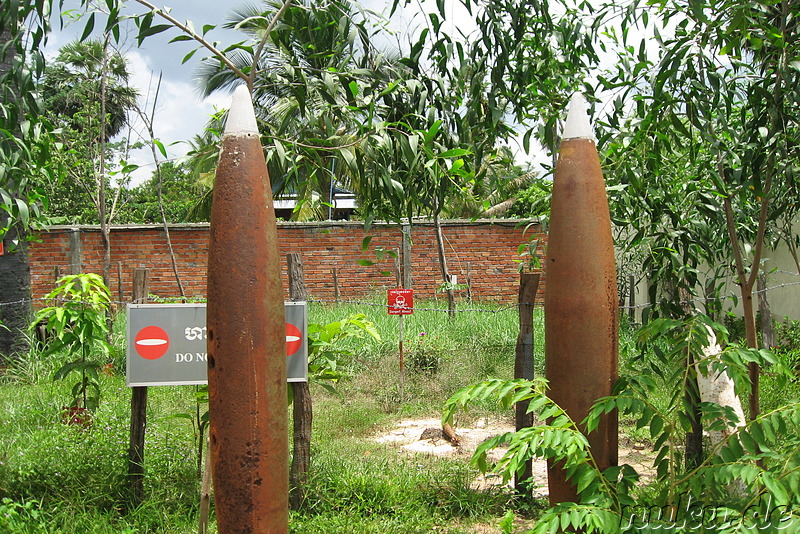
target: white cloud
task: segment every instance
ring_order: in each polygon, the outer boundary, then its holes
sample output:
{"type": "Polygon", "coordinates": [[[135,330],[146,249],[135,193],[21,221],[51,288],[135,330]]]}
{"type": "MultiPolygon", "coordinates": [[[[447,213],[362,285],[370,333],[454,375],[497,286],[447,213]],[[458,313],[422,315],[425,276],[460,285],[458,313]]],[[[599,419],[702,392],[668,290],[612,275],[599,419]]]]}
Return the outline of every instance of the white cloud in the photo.
{"type": "MultiPolygon", "coordinates": [[[[164,144],[170,158],[178,158],[184,156],[189,149],[188,141],[203,131],[211,114],[217,109],[229,106],[230,96],[223,94],[215,94],[205,99],[198,97],[194,86],[185,80],[168,78],[164,73],[159,90],[153,123],[153,127],[156,138],[164,144]]],[[[159,74],[151,69],[151,58],[137,50],[133,50],[127,54],[132,72],[131,84],[140,91],[140,106],[146,109],[148,116],[152,113],[152,102],[155,97],[159,74]]],[[[150,178],[155,167],[150,148],[135,150],[129,162],[140,165],[140,169],[135,172],[132,186],[150,178]]],[[[132,122],[135,130],[132,141],[150,142],[149,136],[141,120],[137,119],[132,122]]],[[[159,152],[159,158],[163,159],[159,152]]]]}

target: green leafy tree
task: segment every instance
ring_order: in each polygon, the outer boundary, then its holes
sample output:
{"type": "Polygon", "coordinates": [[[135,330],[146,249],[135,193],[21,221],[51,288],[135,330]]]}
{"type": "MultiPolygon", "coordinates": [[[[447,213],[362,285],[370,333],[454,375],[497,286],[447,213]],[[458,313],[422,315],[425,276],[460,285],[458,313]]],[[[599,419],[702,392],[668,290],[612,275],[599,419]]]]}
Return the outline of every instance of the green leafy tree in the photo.
{"type": "MultiPolygon", "coordinates": [[[[111,145],[109,141],[123,131],[128,124],[128,115],[135,108],[137,92],[128,85],[129,73],[127,62],[121,54],[111,51],[102,40],[72,41],[61,48],[58,54],[45,70],[41,88],[44,106],[51,120],[61,128],[60,141],[64,144],[59,159],[69,171],[64,181],[40,183],[51,200],[49,213],[69,223],[100,223],[100,204],[101,186],[111,188],[110,176],[100,176],[101,145],[109,152],[103,158],[110,162],[117,157],[125,158],[126,146],[125,141],[111,145]],[[101,117],[101,94],[105,91],[106,117],[101,117]]],[[[112,220],[115,208],[114,200],[121,200],[113,195],[108,205],[104,207],[112,220]]],[[[114,173],[120,179],[120,173],[114,173]]]]}
{"type": "MultiPolygon", "coordinates": [[[[327,217],[333,184],[359,190],[359,179],[347,162],[354,160],[361,140],[358,130],[360,124],[371,123],[369,106],[363,107],[373,90],[371,86],[389,76],[384,70],[391,70],[393,52],[374,49],[368,18],[350,2],[329,2],[307,1],[294,3],[283,11],[279,24],[271,24],[283,6],[277,2],[265,2],[263,6],[250,6],[233,12],[228,27],[240,29],[249,37],[248,41],[230,52],[230,61],[244,69],[250,69],[257,51],[259,59],[253,87],[253,95],[261,130],[264,134],[267,159],[275,195],[290,194],[299,199],[299,208],[293,217],[301,219],[327,217]]],[[[234,86],[238,81],[236,75],[216,58],[206,58],[201,68],[202,91],[206,94],[234,86]]]]}
{"type": "MultiPolygon", "coordinates": [[[[127,122],[127,115],[134,109],[137,92],[127,85],[128,79],[127,63],[124,58],[110,48],[110,36],[107,32],[102,41],[73,42],[62,48],[54,63],[45,72],[43,91],[53,119],[63,129],[61,139],[64,143],[63,162],[69,170],[70,187],[77,185],[90,200],[100,226],[104,252],[103,261],[103,278],[107,282],[110,275],[111,236],[108,226],[117,215],[128,173],[134,168],[123,160],[119,169],[111,172],[112,151],[109,141],[127,122]],[[117,188],[113,195],[109,194],[112,174],[117,176],[117,188]]],[[[54,196],[71,198],[65,191],[53,191],[54,196]]]]}
{"type": "MultiPolygon", "coordinates": [[[[172,222],[195,222],[191,215],[192,211],[208,188],[199,185],[186,169],[186,164],[168,161],[161,164],[161,185],[165,214],[168,220],[172,222]]],[[[130,189],[129,194],[129,199],[122,208],[117,219],[121,223],[147,224],[162,223],[159,202],[159,182],[158,177],[155,173],[150,179],[130,189]]]]}
{"type": "Polygon", "coordinates": [[[36,227],[44,221],[46,199],[36,185],[41,181],[56,181],[60,171],[58,166],[49,164],[50,155],[54,142],[51,125],[42,114],[36,90],[45,62],[41,49],[45,41],[49,27],[49,9],[44,3],[11,3],[0,10],[0,238],[4,251],[0,259],[0,324],[6,324],[0,331],[0,359],[7,359],[28,349],[25,330],[32,315],[31,307],[30,280],[26,240],[30,229],[36,227]]]}
{"type": "MultiPolygon", "coordinates": [[[[767,236],[778,215],[785,212],[795,194],[795,175],[798,158],[798,129],[793,119],[798,113],[796,90],[799,74],[792,61],[800,54],[797,23],[799,7],[793,2],[703,3],[677,1],[657,3],[645,9],[628,9],[607,5],[599,12],[606,17],[620,15],[623,32],[618,34],[620,55],[616,71],[600,82],[634,100],[632,125],[646,132],[629,148],[647,153],[647,175],[639,177],[645,184],[653,175],[676,175],[669,170],[682,160],[690,162],[684,192],[693,202],[683,210],[695,226],[687,228],[687,240],[712,239],[702,247],[687,242],[678,253],[692,258],[690,265],[697,265],[698,252],[704,249],[731,251],[723,260],[732,262],[744,313],[747,343],[751,348],[758,348],[753,297],[753,291],[761,266],[767,236]],[[638,50],[626,45],[627,27],[651,25],[658,48],[656,61],[650,62],[644,43],[638,50]],[[712,216],[715,228],[702,232],[702,219],[712,216]]],[[[750,416],[758,416],[758,367],[753,365],[750,372],[754,387],[750,403],[750,416]]],[[[661,193],[664,201],[648,207],[667,210],[678,197],[661,193]]],[[[627,113],[621,97],[614,109],[627,113]]],[[[640,194],[643,188],[632,188],[630,194],[640,194]]],[[[619,125],[613,116],[609,126],[619,125]]]]}

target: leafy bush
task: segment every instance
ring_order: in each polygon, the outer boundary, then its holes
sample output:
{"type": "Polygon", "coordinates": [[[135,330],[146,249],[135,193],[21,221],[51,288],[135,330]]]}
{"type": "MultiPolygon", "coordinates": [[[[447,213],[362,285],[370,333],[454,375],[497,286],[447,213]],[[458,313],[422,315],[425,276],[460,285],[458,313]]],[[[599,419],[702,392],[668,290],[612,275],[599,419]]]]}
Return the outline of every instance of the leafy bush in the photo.
{"type": "Polygon", "coordinates": [[[425,332],[420,332],[415,343],[408,343],[406,346],[406,359],[411,370],[418,373],[434,374],[439,370],[445,351],[440,342],[438,337],[432,336],[427,336],[425,332]]]}
{"type": "Polygon", "coordinates": [[[98,274],[89,273],[62,277],[58,282],[58,287],[46,296],[57,303],[38,311],[33,325],[44,323],[55,338],[48,343],[44,353],[49,355],[64,351],[69,359],[54,373],[53,380],[62,380],[73,374],[80,375],[72,388],[72,400],[66,412],[70,422],[88,423],[91,412],[98,409],[100,398],[99,374],[104,362],[95,358],[99,354],[106,355],[112,350],[107,340],[108,332],[106,316],[110,306],[110,292],[98,274]]]}
{"type": "Polygon", "coordinates": [[[782,323],[778,323],[775,328],[776,350],[786,353],[793,352],[800,353],[800,321],[792,320],[787,317],[782,323]]]}
{"type": "MultiPolygon", "coordinates": [[[[702,349],[708,343],[708,326],[724,341],[725,329],[702,315],[684,322],[661,319],[652,322],[638,333],[638,345],[653,349],[649,360],[635,359],[616,385],[613,396],[598,400],[580,426],[545,395],[545,380],[489,380],[461,389],[447,401],[443,421],[451,421],[456,410],[472,402],[494,399],[507,408],[523,400],[530,400],[529,410],[548,423],[493,437],[478,448],[471,462],[483,472],[492,468],[500,472],[506,481],[521,470],[527,458],[544,457],[563,464],[579,495],[578,503],[561,503],[546,512],[531,531],[536,534],[569,529],[606,533],[653,531],[673,528],[680,519],[691,531],[726,532],[747,532],[757,529],[781,529],[800,524],[795,511],[800,509],[800,404],[795,400],[766,413],[739,429],[732,409],[712,403],[699,403],[706,429],[717,430],[730,426],[731,436],[713,447],[699,465],[684,464],[682,438],[692,427],[686,375],[697,371],[693,365],[686,366],[688,354],[694,354],[694,361],[703,360],[702,349]],[[655,484],[646,499],[638,500],[634,491],[640,475],[629,465],[611,467],[600,473],[581,428],[589,432],[597,428],[600,416],[615,411],[634,420],[636,428],[648,428],[655,454],[655,484]],[[487,452],[504,444],[508,449],[494,468],[487,463],[487,452]],[[670,393],[666,402],[654,402],[664,390],[670,393]]],[[[768,351],[731,346],[704,361],[714,370],[726,370],[741,391],[749,388],[748,363],[770,366],[772,373],[785,379],[789,371],[768,351]]]]}

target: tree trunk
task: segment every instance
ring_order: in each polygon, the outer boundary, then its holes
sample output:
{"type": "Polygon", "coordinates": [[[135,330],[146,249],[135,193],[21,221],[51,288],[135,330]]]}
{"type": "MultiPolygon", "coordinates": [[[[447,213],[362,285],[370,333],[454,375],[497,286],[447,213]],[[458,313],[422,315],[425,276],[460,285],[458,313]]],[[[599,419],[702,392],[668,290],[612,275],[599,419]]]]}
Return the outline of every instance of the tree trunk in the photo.
{"type": "MultiPolygon", "coordinates": [[[[292,461],[290,471],[290,505],[293,510],[300,509],[305,499],[310,467],[313,412],[311,395],[308,382],[291,382],[293,397],[293,444],[292,461]]],[[[291,300],[298,301],[307,300],[307,293],[304,281],[304,276],[302,260],[299,253],[289,253],[287,257],[287,267],[289,282],[289,294],[291,300]]]]}
{"type": "Polygon", "coordinates": [[[106,130],[107,126],[106,109],[107,69],[107,50],[109,38],[107,33],[104,41],[101,75],[101,87],[100,104],[101,110],[99,164],[98,189],[98,211],[103,249],[103,260],[102,275],[104,284],[109,288],[110,285],[111,245],[110,232],[108,228],[106,197],[106,182],[105,171],[106,149],[106,130]]]}
{"type": "MultiPolygon", "coordinates": [[[[540,274],[525,273],[521,275],[518,301],[519,311],[519,323],[520,327],[516,347],[514,370],[514,379],[534,380],[534,343],[533,312],[540,279],[540,274]]],[[[522,474],[515,474],[515,490],[520,495],[530,496],[532,472],[532,462],[529,458],[525,463],[522,474]]],[[[533,426],[533,414],[528,413],[529,400],[518,402],[515,406],[515,427],[517,431],[533,426]]]]}
{"type": "MultiPolygon", "coordinates": [[[[4,236],[0,236],[3,251],[0,255],[0,364],[28,351],[29,347],[28,339],[25,333],[32,316],[30,267],[28,261],[28,249],[24,234],[20,232],[12,219],[12,229],[4,236]],[[18,240],[18,246],[13,242],[18,240]]],[[[13,38],[11,27],[4,27],[0,37],[0,81],[4,81],[13,64],[14,46],[5,47],[13,38]]],[[[14,83],[5,83],[2,98],[8,97],[13,99],[18,91],[14,83]]],[[[0,227],[5,227],[9,216],[0,208],[0,227]]],[[[7,192],[15,194],[14,183],[8,184],[3,183],[4,188],[11,186],[7,192]]],[[[8,127],[17,128],[9,123],[8,127]]],[[[4,151],[11,147],[2,147],[4,151]]]]}
{"type": "MultiPolygon", "coordinates": [[[[688,471],[698,466],[702,463],[704,455],[703,448],[703,436],[702,413],[700,406],[701,401],[697,376],[693,373],[687,373],[685,383],[686,401],[690,409],[690,413],[691,431],[687,432],[685,445],[686,449],[685,456],[685,463],[688,471]]],[[[690,368],[695,367],[695,359],[693,354],[689,352],[687,358],[686,365],[690,368]]]]}
{"type": "MultiPolygon", "coordinates": [[[[765,180],[763,198],[761,202],[761,208],[757,238],[749,274],[745,270],[744,261],[735,226],[735,219],[730,198],[726,197],[723,201],[725,212],[728,235],[731,242],[736,267],[737,281],[740,288],[747,343],[748,348],[759,349],[758,342],[754,309],[753,294],[753,287],[757,278],[760,261],[763,250],[765,229],[768,211],[768,200],[771,187],[771,173],[765,180]]],[[[751,383],[751,390],[749,400],[749,416],[750,420],[756,419],[760,414],[759,399],[759,382],[760,370],[759,365],[753,362],[749,364],[749,375],[751,383]]]]}
{"type": "Polygon", "coordinates": [[[759,312],[760,318],[759,325],[761,329],[762,341],[761,345],[768,350],[775,346],[775,336],[771,312],[768,299],[766,283],[766,275],[762,273],[757,280],[757,286],[759,306],[759,312]]]}
{"type": "MultiPolygon", "coordinates": [[[[742,287],[743,305],[743,315],[745,323],[746,335],[746,342],[748,347],[758,349],[758,343],[755,316],[753,303],[752,286],[748,287],[742,287]]],[[[749,364],[749,375],[751,383],[751,393],[749,399],[749,416],[751,420],[758,418],[760,414],[759,397],[759,388],[760,368],[757,363],[753,362],[749,364]]]]}
{"type": "MultiPolygon", "coordinates": [[[[687,348],[685,363],[687,370],[695,369],[695,372],[686,372],[684,386],[685,404],[688,409],[691,428],[687,433],[685,439],[685,465],[688,470],[698,466],[702,463],[704,454],[703,449],[703,432],[700,388],[697,375],[695,355],[687,348]]],[[[695,315],[695,311],[691,304],[692,294],[684,287],[679,287],[678,292],[678,298],[683,315],[683,319],[686,320],[695,315]]]]}
{"type": "Polygon", "coordinates": [[[441,271],[443,281],[447,288],[448,308],[448,314],[451,319],[455,317],[455,302],[454,291],[450,285],[451,281],[445,253],[444,240],[438,212],[434,216],[434,223],[436,232],[437,244],[437,248],[441,271]]]}
{"type": "Polygon", "coordinates": [[[6,362],[26,352],[30,349],[26,331],[33,315],[32,310],[30,266],[28,260],[28,245],[23,236],[19,236],[16,230],[12,228],[3,240],[3,255],[0,255],[0,324],[0,363],[6,362]],[[12,242],[19,237],[18,245],[12,247],[12,242]]]}

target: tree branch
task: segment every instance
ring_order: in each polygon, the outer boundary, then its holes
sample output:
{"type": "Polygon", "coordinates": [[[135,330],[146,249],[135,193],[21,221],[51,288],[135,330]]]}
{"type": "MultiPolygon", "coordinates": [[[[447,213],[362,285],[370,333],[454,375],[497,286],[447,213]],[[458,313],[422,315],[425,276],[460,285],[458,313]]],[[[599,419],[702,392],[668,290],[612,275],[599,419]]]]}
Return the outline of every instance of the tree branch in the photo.
{"type": "Polygon", "coordinates": [[[215,56],[229,68],[250,87],[249,77],[240,69],[233,64],[229,58],[212,44],[207,41],[204,37],[197,34],[196,32],[167,13],[158,8],[146,0],[135,0],[140,4],[146,7],[166,20],[206,48],[215,56]]]}
{"type": "Polygon", "coordinates": [[[257,71],[258,61],[272,31],[277,23],[292,3],[292,0],[285,0],[283,4],[272,19],[267,27],[261,40],[254,54],[250,75],[247,80],[249,90],[252,94],[257,71]]]}

